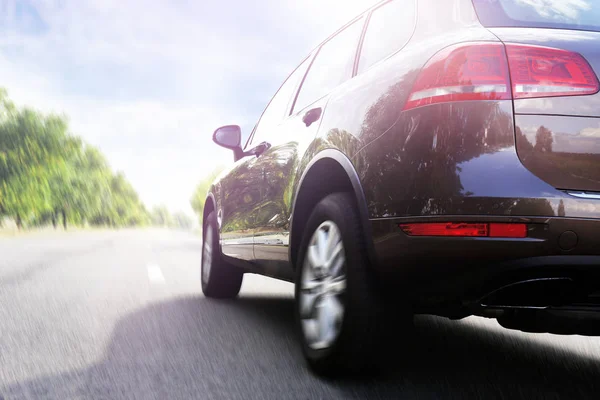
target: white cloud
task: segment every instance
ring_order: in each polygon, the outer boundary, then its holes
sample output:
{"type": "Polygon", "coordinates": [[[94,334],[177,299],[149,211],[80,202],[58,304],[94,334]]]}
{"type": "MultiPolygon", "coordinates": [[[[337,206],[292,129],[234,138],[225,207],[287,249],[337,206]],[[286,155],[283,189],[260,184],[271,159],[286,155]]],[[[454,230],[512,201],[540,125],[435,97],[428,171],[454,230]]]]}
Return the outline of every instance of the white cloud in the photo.
{"type": "Polygon", "coordinates": [[[531,6],[540,16],[563,21],[577,21],[580,17],[580,13],[590,10],[592,7],[589,0],[517,0],[517,3],[525,4],[531,6]]]}
{"type": "Polygon", "coordinates": [[[213,144],[210,138],[215,127],[228,123],[238,123],[247,130],[252,127],[261,109],[290,70],[322,39],[374,1],[312,0],[283,2],[275,0],[205,2],[121,0],[34,0],[30,2],[7,0],[0,4],[0,85],[6,87],[14,101],[48,111],[66,113],[70,118],[72,131],[101,148],[114,168],[123,170],[148,205],[166,203],[172,210],[181,209],[191,212],[188,201],[197,181],[217,163],[230,163],[231,153],[213,144]]]}
{"type": "Polygon", "coordinates": [[[599,138],[600,138],[600,128],[585,128],[578,134],[582,137],[599,138]]]}

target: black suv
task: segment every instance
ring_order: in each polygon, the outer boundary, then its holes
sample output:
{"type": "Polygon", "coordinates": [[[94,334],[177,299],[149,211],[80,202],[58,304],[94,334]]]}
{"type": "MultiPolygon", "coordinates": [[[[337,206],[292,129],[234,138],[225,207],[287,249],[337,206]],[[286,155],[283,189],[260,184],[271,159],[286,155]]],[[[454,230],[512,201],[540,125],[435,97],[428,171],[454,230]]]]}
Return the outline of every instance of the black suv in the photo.
{"type": "Polygon", "coordinates": [[[244,146],[239,126],[225,126],[214,131],[213,141],[233,151],[235,163],[214,182],[207,196],[203,219],[202,289],[207,297],[228,298],[238,295],[244,272],[258,273],[296,283],[296,317],[306,359],[316,372],[327,374],[374,365],[384,346],[383,334],[390,333],[399,340],[410,331],[414,313],[434,314],[456,319],[474,315],[496,318],[502,326],[533,332],[594,334],[600,303],[600,98],[597,72],[600,68],[600,3],[583,0],[549,8],[546,3],[515,0],[396,0],[379,3],[333,34],[298,65],[272,99],[244,146]]]}

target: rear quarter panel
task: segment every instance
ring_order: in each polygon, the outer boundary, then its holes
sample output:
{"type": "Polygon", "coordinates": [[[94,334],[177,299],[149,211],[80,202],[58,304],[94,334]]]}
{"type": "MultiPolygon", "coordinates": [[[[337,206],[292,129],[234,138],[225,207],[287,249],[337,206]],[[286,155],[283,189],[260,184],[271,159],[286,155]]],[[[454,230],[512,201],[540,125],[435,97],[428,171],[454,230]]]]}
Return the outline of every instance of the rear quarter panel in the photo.
{"type": "MultiPolygon", "coordinates": [[[[402,111],[419,71],[433,55],[443,48],[461,42],[480,41],[499,42],[498,38],[478,22],[471,3],[463,0],[447,1],[419,0],[418,5],[418,22],[412,39],[402,50],[357,76],[335,91],[330,99],[323,117],[316,145],[317,149],[336,148],[351,158],[362,184],[371,218],[445,213],[450,212],[473,213],[481,206],[481,201],[454,208],[461,198],[490,195],[499,191],[498,183],[492,185],[476,173],[476,168],[468,169],[468,178],[461,168],[461,164],[485,155],[485,161],[512,166],[512,173],[523,177],[523,189],[532,197],[551,188],[536,179],[519,163],[514,146],[514,127],[511,101],[496,101],[429,106],[406,112],[402,111]]],[[[501,184],[507,195],[521,193],[504,178],[501,184]]],[[[502,177],[504,170],[496,169],[498,177],[502,177]]]]}

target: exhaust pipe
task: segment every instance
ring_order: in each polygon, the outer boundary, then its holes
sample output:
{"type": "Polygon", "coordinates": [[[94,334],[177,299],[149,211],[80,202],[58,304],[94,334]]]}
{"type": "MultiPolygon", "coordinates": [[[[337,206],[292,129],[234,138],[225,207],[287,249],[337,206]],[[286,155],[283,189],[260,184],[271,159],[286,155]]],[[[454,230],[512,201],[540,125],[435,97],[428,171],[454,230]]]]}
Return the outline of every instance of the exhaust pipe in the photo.
{"type": "Polygon", "coordinates": [[[501,287],[485,295],[476,302],[476,314],[497,319],[498,323],[505,328],[531,333],[547,333],[567,335],[575,334],[593,336],[600,336],[600,303],[591,301],[595,296],[590,297],[589,289],[568,277],[550,277],[519,281],[501,287]]]}
{"type": "Polygon", "coordinates": [[[486,309],[534,309],[541,310],[553,307],[557,307],[573,303],[579,295],[577,290],[578,286],[571,278],[565,277],[550,277],[546,278],[539,278],[515,282],[501,287],[485,295],[477,301],[477,306],[486,309]]]}

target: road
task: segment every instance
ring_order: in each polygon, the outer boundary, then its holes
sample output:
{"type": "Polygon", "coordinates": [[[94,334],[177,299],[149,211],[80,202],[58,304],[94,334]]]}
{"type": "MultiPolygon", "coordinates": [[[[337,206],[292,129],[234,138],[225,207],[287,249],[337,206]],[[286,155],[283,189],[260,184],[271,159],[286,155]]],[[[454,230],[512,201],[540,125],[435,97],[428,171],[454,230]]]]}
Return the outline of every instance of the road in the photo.
{"type": "Polygon", "coordinates": [[[202,297],[199,280],[200,240],[189,233],[154,230],[143,231],[92,232],[0,238],[0,398],[9,399],[335,399],[467,398],[506,399],[596,398],[600,392],[600,339],[575,336],[533,335],[501,329],[494,320],[471,318],[458,322],[432,317],[416,317],[417,337],[409,342],[398,342],[398,353],[411,367],[392,368],[381,377],[327,381],[316,378],[304,366],[292,323],[292,285],[253,275],[246,275],[240,298],[229,301],[215,301],[202,297]]]}

